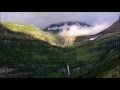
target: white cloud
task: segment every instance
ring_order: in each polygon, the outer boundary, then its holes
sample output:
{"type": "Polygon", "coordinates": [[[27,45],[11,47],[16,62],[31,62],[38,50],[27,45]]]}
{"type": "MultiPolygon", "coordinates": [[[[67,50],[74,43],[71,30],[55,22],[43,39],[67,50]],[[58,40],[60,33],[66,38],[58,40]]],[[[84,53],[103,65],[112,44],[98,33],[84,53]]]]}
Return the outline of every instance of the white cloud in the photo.
{"type": "Polygon", "coordinates": [[[80,27],[76,25],[73,25],[69,26],[69,30],[63,29],[59,34],[59,35],[68,36],[80,36],[89,35],[93,35],[98,33],[102,31],[112,25],[108,23],[104,23],[102,24],[97,24],[93,26],[89,27],[80,27]]]}
{"type": "Polygon", "coordinates": [[[42,29],[50,25],[51,24],[67,21],[75,21],[86,22],[86,23],[94,26],[87,28],[89,27],[84,27],[80,28],[79,26],[74,25],[69,27],[70,29],[69,31],[62,27],[56,27],[53,29],[59,28],[63,28],[63,31],[59,34],[64,35],[71,36],[75,36],[92,35],[102,31],[103,30],[107,28],[118,19],[119,15],[119,13],[117,12],[1,12],[1,20],[4,21],[17,22],[31,24],[36,26],[42,29]]]}
{"type": "Polygon", "coordinates": [[[0,12],[2,13],[1,16],[1,20],[4,21],[20,22],[23,23],[32,24],[38,27],[43,29],[44,28],[50,25],[50,24],[57,23],[65,21],[78,21],[85,22],[89,24],[94,25],[99,22],[100,23],[101,21],[101,23],[105,21],[106,23],[106,21],[111,22],[113,22],[118,19],[118,13],[112,12],[0,12]]]}

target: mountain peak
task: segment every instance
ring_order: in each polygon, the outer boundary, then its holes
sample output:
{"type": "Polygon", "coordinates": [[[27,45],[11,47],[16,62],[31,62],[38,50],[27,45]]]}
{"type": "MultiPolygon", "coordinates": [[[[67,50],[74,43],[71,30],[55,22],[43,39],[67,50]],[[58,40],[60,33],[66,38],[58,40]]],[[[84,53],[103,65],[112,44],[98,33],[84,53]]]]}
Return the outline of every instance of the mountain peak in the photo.
{"type": "Polygon", "coordinates": [[[90,27],[90,25],[84,22],[74,21],[65,21],[67,22],[63,22],[52,24],[45,28],[44,31],[46,31],[52,33],[58,33],[65,28],[69,30],[69,26],[75,25],[83,27],[85,26],[86,27],[90,27]]]}

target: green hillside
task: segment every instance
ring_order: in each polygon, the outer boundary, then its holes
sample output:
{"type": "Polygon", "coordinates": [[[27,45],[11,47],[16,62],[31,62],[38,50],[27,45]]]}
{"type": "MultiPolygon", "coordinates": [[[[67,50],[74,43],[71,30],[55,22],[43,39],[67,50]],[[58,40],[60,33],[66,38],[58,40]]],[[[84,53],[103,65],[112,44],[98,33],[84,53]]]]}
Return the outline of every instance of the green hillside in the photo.
{"type": "MultiPolygon", "coordinates": [[[[65,78],[69,77],[74,78],[90,78],[94,77],[95,78],[99,78],[120,77],[120,73],[119,69],[120,65],[120,24],[117,22],[114,24],[109,28],[102,33],[98,34],[98,38],[92,41],[88,41],[80,43],[73,44],[73,46],[61,48],[63,47],[59,46],[61,47],[56,46],[58,41],[57,42],[56,36],[44,32],[40,30],[35,27],[28,25],[24,25],[13,23],[3,22],[5,23],[1,23],[0,29],[0,77],[4,78],[9,77],[9,78],[14,77],[18,78],[19,77],[24,78],[22,77],[39,78],[65,78]],[[68,64],[70,67],[70,75],[67,74],[66,67],[68,64]]],[[[83,38],[84,40],[83,36],[78,38],[83,38]]],[[[68,40],[69,42],[69,37],[68,40]]]]}
{"type": "Polygon", "coordinates": [[[42,40],[54,45],[55,43],[56,45],[56,41],[55,36],[49,33],[44,32],[41,30],[40,30],[37,28],[33,26],[29,25],[20,24],[9,22],[1,22],[0,24],[4,27],[8,29],[10,31],[20,33],[26,34],[26,36],[25,38],[24,36],[22,37],[21,36],[19,37],[19,35],[16,35],[12,36],[14,35],[7,35],[7,37],[14,37],[15,36],[16,39],[17,38],[34,39],[42,40]],[[29,36],[28,38],[27,36],[28,34],[29,36]],[[30,38],[31,35],[32,38],[30,38]]]}
{"type": "Polygon", "coordinates": [[[12,23],[4,22],[6,23],[1,23],[0,30],[0,77],[38,77],[43,78],[48,77],[46,78],[53,77],[64,77],[67,75],[62,72],[58,71],[62,68],[66,67],[66,64],[70,62],[69,59],[71,59],[68,55],[64,54],[63,49],[54,45],[53,46],[55,38],[49,34],[35,28],[35,27],[28,25],[22,25],[21,27],[21,24],[12,23]],[[15,26],[18,25],[19,27],[19,28],[15,26]],[[37,35],[33,34],[36,33],[37,35]],[[47,37],[47,41],[46,39],[47,37]],[[3,74],[2,72],[3,70],[3,74]],[[49,42],[50,41],[52,42],[49,42]]]}
{"type": "MultiPolygon", "coordinates": [[[[75,57],[82,61],[88,63],[86,64],[82,67],[81,68],[81,73],[77,71],[76,70],[74,75],[73,73],[73,78],[76,74],[77,77],[108,77],[106,76],[112,77],[116,77],[120,76],[119,69],[116,70],[115,68],[119,68],[118,67],[120,64],[120,23],[117,22],[114,24],[109,28],[102,32],[97,35],[99,37],[96,40],[92,41],[88,41],[84,43],[83,43],[77,47],[75,47],[71,53],[75,55],[75,57]],[[103,35],[103,32],[107,32],[105,33],[103,35]]],[[[94,36],[96,36],[95,34],[94,36]]]]}

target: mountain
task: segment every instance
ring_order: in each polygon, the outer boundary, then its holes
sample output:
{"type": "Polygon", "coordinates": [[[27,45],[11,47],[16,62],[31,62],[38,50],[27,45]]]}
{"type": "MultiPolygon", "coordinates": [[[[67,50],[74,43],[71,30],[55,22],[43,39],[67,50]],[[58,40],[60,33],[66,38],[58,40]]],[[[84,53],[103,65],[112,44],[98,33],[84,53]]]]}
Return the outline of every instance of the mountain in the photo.
{"type": "MultiPolygon", "coordinates": [[[[120,65],[120,24],[118,20],[117,22],[116,22],[111,26],[107,29],[95,35],[90,36],[86,37],[85,36],[80,38],[79,36],[77,39],[82,40],[80,41],[84,43],[80,43],[81,45],[78,44],[78,48],[72,52],[77,56],[75,57],[79,57],[79,60],[89,61],[89,64],[86,65],[86,69],[84,69],[86,74],[84,74],[84,77],[100,77],[105,78],[103,77],[110,78],[120,77],[120,70],[119,72],[120,68],[119,69],[120,65]],[[95,38],[94,40],[90,40],[91,38],[95,38]]],[[[76,72],[78,75],[79,73],[79,77],[82,77],[82,73],[80,76],[80,73],[76,72]]]]}
{"type": "Polygon", "coordinates": [[[20,78],[33,77],[31,78],[40,77],[42,78],[47,77],[60,77],[60,72],[56,72],[56,69],[61,67],[63,64],[60,63],[63,63],[67,60],[61,59],[61,56],[65,57],[66,56],[62,54],[61,49],[61,48],[56,47],[55,44],[56,44],[54,36],[48,33],[44,32],[33,26],[24,24],[26,25],[15,23],[7,22],[4,22],[0,23],[0,77],[5,78],[20,78]]]}
{"type": "Polygon", "coordinates": [[[119,20],[113,24],[108,28],[104,30],[99,33],[94,35],[84,36],[77,37],[75,43],[84,42],[91,40],[89,39],[94,39],[94,38],[98,40],[101,39],[113,36],[114,35],[120,36],[119,35],[119,31],[120,33],[119,28],[120,28],[119,24],[120,24],[119,21],[119,20]]]}
{"type": "Polygon", "coordinates": [[[55,35],[49,34],[51,33],[43,32],[43,31],[38,29],[38,28],[31,25],[27,25],[15,23],[9,22],[2,22],[0,23],[2,28],[1,29],[1,30],[4,34],[6,36],[9,38],[14,38],[12,37],[18,38],[27,39],[31,39],[31,40],[35,38],[36,39],[45,41],[51,44],[56,44],[56,40],[54,36],[55,35]],[[19,35],[13,34],[15,35],[10,35],[9,31],[12,32],[14,32],[26,34],[26,36],[25,38],[23,34],[23,38],[21,34],[21,36],[19,35]],[[4,27],[9,30],[10,31],[5,30],[4,27]],[[29,37],[31,36],[34,38],[29,37]]]}
{"type": "Polygon", "coordinates": [[[95,35],[89,36],[74,37],[75,41],[74,44],[68,47],[61,47],[61,45],[56,45],[56,41],[58,43],[56,35],[53,35],[42,31],[37,28],[30,25],[25,25],[14,23],[9,23],[7,22],[1,23],[0,28],[0,77],[3,78],[13,78],[11,77],[18,78],[115,78],[120,77],[120,24],[117,20],[117,22],[107,29],[95,35]],[[68,65],[70,70],[69,75],[68,72],[68,65]]]}
{"type": "Polygon", "coordinates": [[[68,21],[66,22],[62,22],[54,24],[52,24],[44,29],[44,31],[56,34],[60,32],[61,30],[65,28],[69,29],[69,26],[76,25],[80,26],[84,26],[88,27],[91,26],[83,22],[75,21],[68,21]]]}
{"type": "Polygon", "coordinates": [[[83,22],[75,21],[65,21],[67,22],[62,22],[54,24],[52,24],[44,29],[45,32],[48,32],[53,34],[56,35],[57,43],[58,41],[59,46],[64,47],[73,45],[74,41],[76,37],[72,37],[74,36],[70,37],[58,35],[58,33],[62,31],[64,29],[68,29],[69,31],[69,26],[76,25],[80,27],[89,27],[91,26],[83,22]]]}

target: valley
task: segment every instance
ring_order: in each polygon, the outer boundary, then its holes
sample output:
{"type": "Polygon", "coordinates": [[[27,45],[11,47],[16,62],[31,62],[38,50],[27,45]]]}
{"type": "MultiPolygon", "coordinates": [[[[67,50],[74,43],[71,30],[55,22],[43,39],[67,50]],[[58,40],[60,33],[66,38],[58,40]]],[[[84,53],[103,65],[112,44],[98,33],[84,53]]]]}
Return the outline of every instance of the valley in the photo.
{"type": "Polygon", "coordinates": [[[1,22],[0,25],[0,77],[3,78],[56,78],[107,78],[116,78],[120,77],[119,67],[120,65],[120,51],[119,53],[120,47],[120,23],[117,21],[111,26],[107,29],[95,35],[86,36],[70,37],[62,37],[52,33],[42,31],[35,27],[30,25],[25,25],[16,23],[8,22],[1,22]],[[70,72],[69,76],[67,70],[67,65],[69,65],[70,72]]]}

